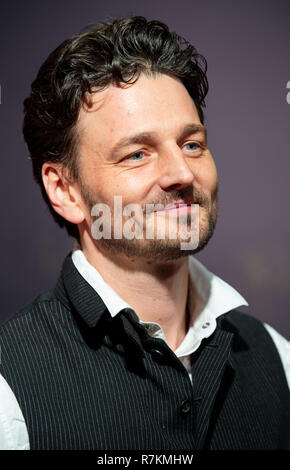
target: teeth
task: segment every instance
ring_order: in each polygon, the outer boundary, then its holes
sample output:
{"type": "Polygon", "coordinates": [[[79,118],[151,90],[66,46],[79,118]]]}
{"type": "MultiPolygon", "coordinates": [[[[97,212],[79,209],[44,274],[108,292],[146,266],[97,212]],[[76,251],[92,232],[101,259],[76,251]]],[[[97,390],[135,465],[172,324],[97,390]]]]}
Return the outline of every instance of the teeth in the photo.
{"type": "Polygon", "coordinates": [[[171,209],[187,206],[187,204],[183,203],[179,203],[181,204],[175,204],[166,206],[165,209],[171,209]]]}

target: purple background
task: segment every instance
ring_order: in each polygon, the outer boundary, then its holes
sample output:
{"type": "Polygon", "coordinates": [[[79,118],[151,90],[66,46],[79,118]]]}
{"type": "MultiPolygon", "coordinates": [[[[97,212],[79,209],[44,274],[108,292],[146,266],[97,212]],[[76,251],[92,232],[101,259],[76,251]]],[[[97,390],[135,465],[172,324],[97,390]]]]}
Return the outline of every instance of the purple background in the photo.
{"type": "Polygon", "coordinates": [[[1,237],[1,300],[0,319],[4,320],[31,301],[40,293],[54,286],[64,257],[72,247],[73,240],[57,227],[42,200],[39,189],[32,179],[31,165],[21,132],[22,120],[22,104],[39,67],[51,50],[67,37],[78,32],[89,23],[100,20],[109,20],[117,16],[140,15],[163,21],[194,44],[207,59],[210,88],[205,113],[209,136],[209,145],[214,156],[219,174],[219,216],[215,234],[209,245],[197,257],[211,270],[235,287],[248,301],[251,307],[242,309],[270,324],[286,337],[290,338],[289,300],[290,258],[288,245],[290,232],[289,210],[290,144],[290,105],[286,100],[286,85],[290,78],[290,1],[195,1],[191,0],[167,1],[149,0],[145,2],[108,0],[107,1],[33,1],[12,2],[1,5],[1,76],[0,134],[1,162],[1,237]]]}

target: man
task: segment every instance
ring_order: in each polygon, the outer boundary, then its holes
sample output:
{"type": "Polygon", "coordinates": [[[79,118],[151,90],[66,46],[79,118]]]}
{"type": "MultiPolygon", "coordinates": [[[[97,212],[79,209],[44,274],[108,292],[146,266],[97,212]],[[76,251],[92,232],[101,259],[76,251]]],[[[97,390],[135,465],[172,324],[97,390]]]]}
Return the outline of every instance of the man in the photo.
{"type": "Polygon", "coordinates": [[[76,247],[66,258],[56,288],[40,296],[1,327],[1,390],[0,423],[2,448],[45,449],[163,450],[228,449],[286,449],[289,444],[289,371],[287,341],[270,327],[236,309],[247,303],[237,291],[208,270],[192,256],[206,246],[214,231],[217,217],[217,171],[207,143],[203,112],[204,100],[208,89],[205,59],[190,45],[160,22],[133,17],[117,19],[111,23],[99,25],[62,43],[43,64],[25,102],[24,134],[31,156],[35,178],[55,220],[77,239],[76,247]]]}

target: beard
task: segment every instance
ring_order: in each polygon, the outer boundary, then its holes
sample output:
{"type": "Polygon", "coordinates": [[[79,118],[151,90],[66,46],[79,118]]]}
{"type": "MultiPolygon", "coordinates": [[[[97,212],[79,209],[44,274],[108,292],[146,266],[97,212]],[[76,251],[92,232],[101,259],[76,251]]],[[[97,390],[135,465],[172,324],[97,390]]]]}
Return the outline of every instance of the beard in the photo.
{"type": "MultiPolygon", "coordinates": [[[[179,200],[183,200],[188,204],[199,204],[199,214],[197,232],[198,239],[193,248],[181,249],[181,240],[177,237],[173,239],[170,238],[168,231],[164,238],[155,238],[149,239],[144,236],[146,229],[146,225],[150,219],[147,218],[145,224],[142,223],[143,231],[143,237],[129,239],[124,237],[120,238],[114,238],[114,207],[107,204],[110,209],[111,214],[109,222],[111,229],[112,237],[95,239],[94,242],[98,249],[108,256],[124,256],[130,259],[142,258],[146,260],[153,260],[160,262],[172,261],[184,257],[198,253],[206,246],[213,235],[216,226],[217,216],[218,184],[214,189],[210,198],[201,191],[197,190],[191,185],[181,190],[178,190],[166,193],[156,201],[150,201],[150,204],[162,204],[164,207],[179,200]]],[[[100,201],[90,188],[81,181],[79,183],[82,197],[91,214],[92,208],[97,204],[105,204],[105,201],[100,201]]],[[[188,235],[192,229],[193,215],[191,212],[179,217],[179,226],[182,225],[183,231],[186,229],[188,235]]],[[[135,218],[137,225],[140,225],[140,220],[135,218]]],[[[145,207],[142,207],[143,214],[145,214],[145,207]]],[[[123,218],[124,224],[127,220],[123,218]]],[[[150,217],[154,217],[153,213],[150,217]]]]}

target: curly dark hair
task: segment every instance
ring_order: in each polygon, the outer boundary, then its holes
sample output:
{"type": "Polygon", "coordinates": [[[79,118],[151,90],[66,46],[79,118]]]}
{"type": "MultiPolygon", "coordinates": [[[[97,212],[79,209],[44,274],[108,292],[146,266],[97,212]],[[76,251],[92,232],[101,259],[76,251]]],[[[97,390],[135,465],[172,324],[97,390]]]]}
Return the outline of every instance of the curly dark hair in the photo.
{"type": "Polygon", "coordinates": [[[203,108],[205,104],[204,99],[208,91],[208,83],[206,75],[207,67],[206,59],[196,51],[195,47],[175,32],[171,32],[166,24],[155,20],[149,21],[140,15],[127,18],[118,18],[109,23],[101,22],[64,41],[51,53],[41,67],[31,86],[31,92],[24,102],[24,113],[23,134],[29,150],[32,162],[34,178],[41,188],[42,195],[58,225],[65,227],[69,235],[79,240],[79,233],[77,225],[70,223],[54,211],[48,198],[41,176],[42,165],[46,162],[60,163],[73,181],[78,181],[77,136],[76,123],[81,105],[87,92],[92,93],[92,88],[102,90],[108,86],[132,83],[143,73],[148,75],[165,74],[178,79],[183,83],[194,101],[199,115],[200,121],[204,122],[203,108]]]}

